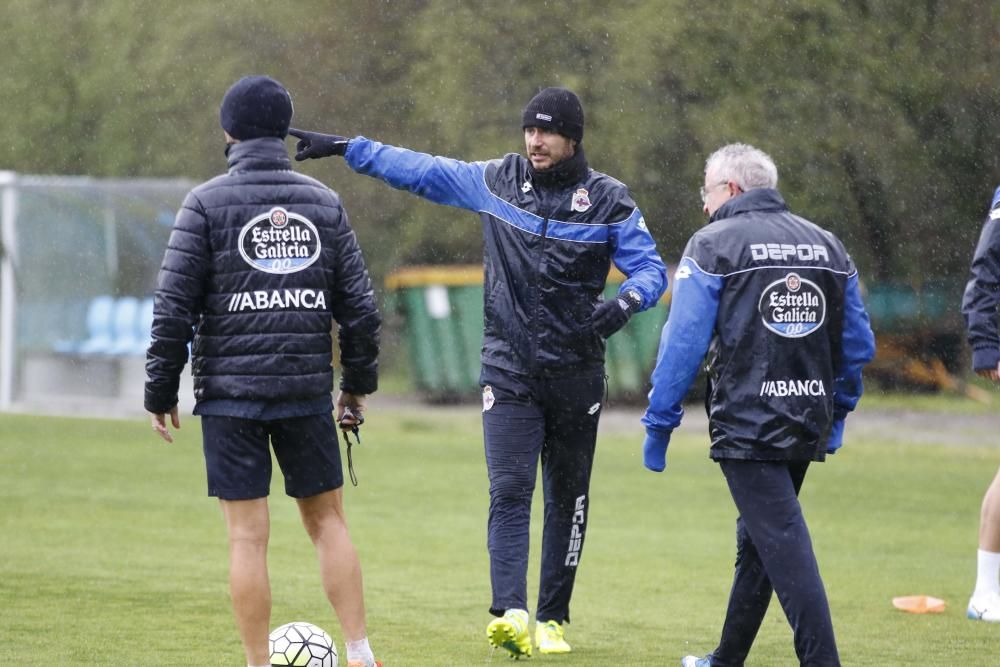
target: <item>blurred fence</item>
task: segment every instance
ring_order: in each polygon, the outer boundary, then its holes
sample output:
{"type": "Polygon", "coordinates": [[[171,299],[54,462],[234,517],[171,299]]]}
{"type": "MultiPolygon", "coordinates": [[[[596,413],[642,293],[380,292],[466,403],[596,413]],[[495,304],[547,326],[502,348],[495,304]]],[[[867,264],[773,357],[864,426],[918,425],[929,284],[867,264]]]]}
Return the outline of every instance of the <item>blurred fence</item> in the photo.
{"type": "Polygon", "coordinates": [[[932,391],[946,390],[960,393],[979,401],[991,402],[991,395],[964,381],[969,358],[964,322],[960,309],[964,283],[960,278],[928,281],[918,286],[887,283],[876,283],[865,287],[865,301],[877,342],[876,358],[866,370],[866,376],[884,386],[897,389],[932,391]]]}
{"type": "MultiPolygon", "coordinates": [[[[90,412],[98,398],[102,407],[135,412],[141,408],[145,348],[147,344],[156,276],[176,211],[192,183],[184,180],[118,180],[31,176],[0,172],[0,410],[22,409],[61,413],[90,412]]],[[[476,399],[483,314],[482,266],[403,267],[386,277],[386,308],[399,316],[388,320],[388,339],[402,340],[410,370],[409,382],[428,400],[476,399]]],[[[920,286],[868,284],[865,297],[878,341],[878,356],[866,373],[873,380],[906,388],[957,390],[981,399],[959,379],[965,372],[967,355],[960,309],[962,279],[932,281],[920,286]]],[[[607,343],[607,371],[611,396],[617,400],[643,400],[669,304],[669,292],[657,306],[636,316],[607,343]]],[[[613,270],[604,296],[613,297],[624,276],[613,270]]],[[[186,372],[180,398],[185,411],[193,402],[186,372]]]]}
{"type": "Polygon", "coordinates": [[[152,314],[151,298],[159,265],[176,211],[192,183],[179,180],[108,180],[77,177],[46,177],[0,172],[0,397],[0,411],[17,407],[57,412],[71,411],[77,402],[84,411],[94,398],[106,402],[122,401],[141,409],[144,358],[152,314]]]}

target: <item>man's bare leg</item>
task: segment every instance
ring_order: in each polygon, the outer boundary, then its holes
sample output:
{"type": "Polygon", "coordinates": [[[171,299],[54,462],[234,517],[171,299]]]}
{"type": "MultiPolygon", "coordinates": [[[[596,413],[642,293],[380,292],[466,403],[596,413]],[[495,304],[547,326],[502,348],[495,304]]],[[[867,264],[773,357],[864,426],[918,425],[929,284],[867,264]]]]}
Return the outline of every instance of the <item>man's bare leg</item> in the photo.
{"type": "Polygon", "coordinates": [[[269,536],[269,518],[267,497],[249,500],[220,500],[229,535],[230,559],[229,583],[233,608],[241,638],[249,665],[266,665],[270,662],[268,638],[271,608],[271,596],[267,566],[267,548],[269,536]]]}
{"type": "Polygon", "coordinates": [[[343,507],[342,488],[297,500],[303,523],[316,548],[324,590],[339,619],[346,641],[350,642],[366,638],[365,613],[360,563],[349,534],[343,507]]]}

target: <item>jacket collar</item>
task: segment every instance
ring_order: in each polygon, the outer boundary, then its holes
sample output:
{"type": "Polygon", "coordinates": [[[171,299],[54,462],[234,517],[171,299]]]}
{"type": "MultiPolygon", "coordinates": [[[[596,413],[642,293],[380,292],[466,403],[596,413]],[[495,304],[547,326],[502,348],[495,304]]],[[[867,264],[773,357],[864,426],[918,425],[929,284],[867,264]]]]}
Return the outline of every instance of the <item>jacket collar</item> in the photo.
{"type": "Polygon", "coordinates": [[[788,211],[788,207],[778,190],[769,188],[752,189],[732,198],[719,207],[710,218],[709,223],[745,213],[759,211],[777,212],[788,211]]]}
{"type": "Polygon", "coordinates": [[[264,170],[291,170],[291,164],[284,141],[275,137],[264,137],[239,142],[231,145],[227,155],[229,172],[264,170]]]}
{"type": "Polygon", "coordinates": [[[573,156],[556,164],[549,169],[542,171],[536,171],[528,160],[528,172],[530,180],[538,187],[555,189],[568,187],[584,181],[589,173],[589,167],[582,146],[578,144],[573,156]]]}

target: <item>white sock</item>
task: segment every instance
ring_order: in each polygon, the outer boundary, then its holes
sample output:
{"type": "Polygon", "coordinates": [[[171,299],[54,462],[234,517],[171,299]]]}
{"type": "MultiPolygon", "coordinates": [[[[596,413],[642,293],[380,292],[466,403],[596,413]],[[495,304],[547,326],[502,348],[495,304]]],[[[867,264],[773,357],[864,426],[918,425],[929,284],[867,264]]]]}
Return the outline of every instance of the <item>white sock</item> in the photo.
{"type": "Polygon", "coordinates": [[[506,610],[504,616],[506,617],[513,616],[521,623],[523,623],[523,628],[528,628],[529,620],[528,610],[511,608],[506,610]]]}
{"type": "Polygon", "coordinates": [[[364,662],[366,666],[374,666],[374,656],[367,637],[358,640],[346,642],[347,661],[354,661],[360,660],[364,662]]]}
{"type": "Polygon", "coordinates": [[[977,552],[977,577],[976,584],[973,595],[993,594],[1000,595],[1000,553],[985,551],[980,548],[977,552]]]}

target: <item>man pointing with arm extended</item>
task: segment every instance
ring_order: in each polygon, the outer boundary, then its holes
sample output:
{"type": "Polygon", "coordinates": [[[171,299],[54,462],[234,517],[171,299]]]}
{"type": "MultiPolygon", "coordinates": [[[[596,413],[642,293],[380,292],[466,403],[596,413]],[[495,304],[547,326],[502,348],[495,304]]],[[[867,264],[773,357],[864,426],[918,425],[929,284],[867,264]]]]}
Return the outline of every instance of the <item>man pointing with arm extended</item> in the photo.
{"type": "Polygon", "coordinates": [[[666,271],[641,214],[624,184],[589,167],[583,148],[584,113],[578,96],[565,88],[546,88],[533,97],[521,114],[526,157],[514,153],[489,161],[471,163],[390,146],[361,137],[352,138],[291,130],[300,139],[296,160],[342,154],[352,169],[435,202],[479,213],[484,235],[485,310],[481,376],[485,451],[490,484],[488,543],[492,589],[491,613],[498,617],[486,629],[489,642],[516,657],[531,656],[526,587],[530,509],[539,459],[542,467],[545,512],[535,640],[541,653],[564,653],[571,650],[563,635],[589,513],[589,485],[604,387],[605,340],[624,325],[632,315],[655,304],[666,287],[666,271]],[[612,262],[627,276],[616,298],[604,302],[602,295],[612,262]]]}

